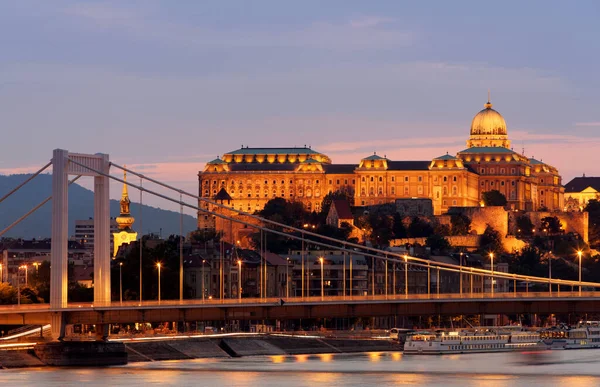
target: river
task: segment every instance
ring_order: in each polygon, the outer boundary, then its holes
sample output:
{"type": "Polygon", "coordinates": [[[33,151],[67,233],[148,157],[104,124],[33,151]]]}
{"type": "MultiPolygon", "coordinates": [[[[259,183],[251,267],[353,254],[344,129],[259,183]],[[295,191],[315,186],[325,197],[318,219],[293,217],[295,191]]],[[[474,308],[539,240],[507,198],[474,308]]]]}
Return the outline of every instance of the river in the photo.
{"type": "Polygon", "coordinates": [[[229,359],[206,359],[141,363],[131,363],[127,366],[100,368],[46,368],[12,369],[0,371],[0,384],[4,386],[64,386],[77,385],[110,387],[163,385],[184,386],[229,386],[234,387],[317,386],[442,386],[453,387],[488,386],[492,387],[537,386],[570,386],[585,387],[600,386],[600,350],[549,351],[542,354],[524,353],[502,353],[432,356],[413,356],[390,352],[351,354],[334,354],[279,356],[263,356],[229,359]]]}

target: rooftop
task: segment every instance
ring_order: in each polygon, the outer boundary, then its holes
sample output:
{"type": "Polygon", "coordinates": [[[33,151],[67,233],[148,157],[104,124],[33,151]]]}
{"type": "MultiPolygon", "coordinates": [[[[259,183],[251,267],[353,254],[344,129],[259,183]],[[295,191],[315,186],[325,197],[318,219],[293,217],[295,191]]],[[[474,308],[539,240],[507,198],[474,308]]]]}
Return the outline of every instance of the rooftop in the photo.
{"type": "Polygon", "coordinates": [[[237,150],[226,153],[228,155],[257,155],[280,154],[291,154],[295,155],[306,154],[319,154],[319,152],[313,150],[309,147],[276,147],[270,148],[266,147],[256,148],[243,147],[237,150]]]}
{"type": "Polygon", "coordinates": [[[585,176],[581,177],[577,177],[573,179],[565,185],[565,193],[574,192],[581,192],[587,188],[590,187],[600,192],[600,177],[588,177],[585,176]]]}
{"type": "Polygon", "coordinates": [[[461,151],[458,153],[507,153],[512,154],[517,153],[512,150],[507,148],[501,147],[472,147],[461,151]]]}

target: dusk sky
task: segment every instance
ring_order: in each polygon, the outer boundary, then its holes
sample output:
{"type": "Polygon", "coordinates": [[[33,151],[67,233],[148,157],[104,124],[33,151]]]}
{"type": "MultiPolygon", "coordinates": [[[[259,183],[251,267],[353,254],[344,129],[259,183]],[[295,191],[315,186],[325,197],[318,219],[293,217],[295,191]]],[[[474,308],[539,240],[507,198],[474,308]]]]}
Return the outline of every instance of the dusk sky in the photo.
{"type": "MultiPolygon", "coordinates": [[[[0,1],[0,123],[3,133],[0,172],[5,174],[35,171],[50,159],[54,147],[82,153],[109,153],[111,160],[192,192],[197,192],[197,172],[211,159],[242,146],[311,146],[339,163],[355,163],[374,152],[396,160],[425,160],[464,149],[473,116],[482,109],[490,88],[494,107],[506,120],[513,149],[558,167],[564,183],[581,174],[600,175],[600,30],[598,1],[307,1],[109,1],[0,1]]],[[[146,202],[165,208],[175,208],[156,198],[146,202]]],[[[110,191],[118,198],[120,187],[115,183],[110,191]]]]}

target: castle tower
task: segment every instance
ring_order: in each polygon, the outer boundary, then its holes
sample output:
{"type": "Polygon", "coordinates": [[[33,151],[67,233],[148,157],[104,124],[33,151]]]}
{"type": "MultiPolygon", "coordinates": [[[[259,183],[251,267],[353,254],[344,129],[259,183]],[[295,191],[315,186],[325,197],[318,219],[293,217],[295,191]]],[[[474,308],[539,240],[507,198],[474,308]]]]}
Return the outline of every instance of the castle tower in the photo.
{"type": "Polygon", "coordinates": [[[470,137],[467,143],[467,148],[478,147],[500,147],[510,149],[510,142],[508,139],[506,122],[500,113],[493,109],[488,94],[488,100],[483,110],[476,114],[472,121],[470,137]]]}
{"type": "Polygon", "coordinates": [[[120,214],[116,219],[119,230],[118,232],[113,233],[114,248],[113,257],[117,254],[119,247],[123,244],[128,244],[133,241],[137,240],[137,233],[133,231],[131,227],[135,220],[130,213],[130,200],[128,196],[128,191],[126,181],[126,172],[124,172],[124,180],[125,182],[123,186],[122,195],[120,202],[120,214]]]}

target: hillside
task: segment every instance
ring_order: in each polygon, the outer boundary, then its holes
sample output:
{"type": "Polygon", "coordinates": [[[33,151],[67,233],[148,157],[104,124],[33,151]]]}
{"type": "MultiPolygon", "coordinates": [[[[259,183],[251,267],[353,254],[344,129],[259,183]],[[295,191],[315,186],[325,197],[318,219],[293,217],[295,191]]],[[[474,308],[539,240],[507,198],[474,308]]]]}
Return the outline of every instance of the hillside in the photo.
{"type": "MultiPolygon", "coordinates": [[[[51,175],[46,174],[38,176],[0,204],[0,227],[3,229],[12,223],[46,198],[51,195],[52,179],[51,175]]],[[[52,205],[51,200],[7,233],[5,237],[37,238],[50,237],[51,233],[51,221],[52,205]]],[[[179,234],[180,214],[176,212],[143,205],[143,225],[144,233],[152,232],[157,233],[162,229],[162,235],[179,234]]],[[[69,187],[69,235],[74,234],[74,220],[79,219],[87,219],[93,216],[93,192],[75,183],[69,187]]],[[[14,175],[6,176],[0,175],[0,198],[31,175],[14,175]]],[[[197,222],[195,218],[184,214],[183,225],[184,233],[197,229],[197,222]]],[[[118,216],[120,208],[118,200],[110,200],[110,207],[111,218],[118,216]]],[[[139,213],[139,205],[131,202],[131,214],[137,218],[139,213]]],[[[139,232],[135,227],[140,225],[137,220],[133,227],[139,232]]]]}

